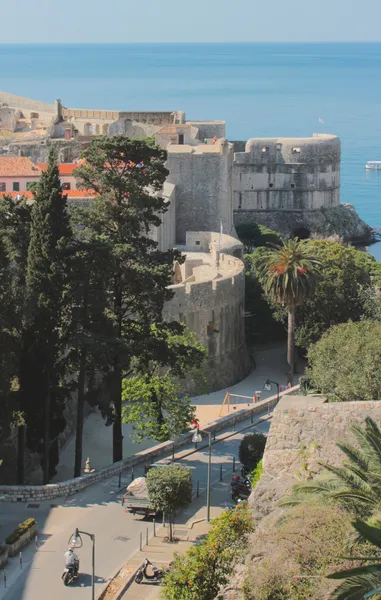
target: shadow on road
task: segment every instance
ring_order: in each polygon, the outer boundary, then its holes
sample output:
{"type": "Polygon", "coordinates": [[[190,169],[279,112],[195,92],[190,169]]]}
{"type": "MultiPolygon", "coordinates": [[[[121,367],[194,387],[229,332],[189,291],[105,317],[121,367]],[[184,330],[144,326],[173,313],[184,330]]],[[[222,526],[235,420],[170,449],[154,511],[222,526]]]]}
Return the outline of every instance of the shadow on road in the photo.
{"type": "MultiPolygon", "coordinates": [[[[92,584],[92,578],[91,574],[85,573],[80,573],[79,577],[72,583],[70,587],[90,587],[92,584]]],[[[95,583],[97,584],[106,583],[106,580],[102,577],[95,575],[95,583]]]]}

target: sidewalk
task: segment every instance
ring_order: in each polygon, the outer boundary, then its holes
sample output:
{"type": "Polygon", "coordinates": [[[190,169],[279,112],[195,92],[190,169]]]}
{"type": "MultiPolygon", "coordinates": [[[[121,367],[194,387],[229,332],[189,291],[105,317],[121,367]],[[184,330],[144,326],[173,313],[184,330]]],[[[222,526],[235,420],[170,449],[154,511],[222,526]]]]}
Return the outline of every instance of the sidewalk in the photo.
{"type": "MultiPolygon", "coordinates": [[[[123,600],[151,600],[159,598],[162,590],[160,585],[145,583],[140,584],[132,583],[123,594],[123,588],[142,563],[146,557],[156,566],[165,567],[172,561],[175,553],[183,554],[209,532],[210,524],[206,522],[206,506],[204,506],[206,496],[205,491],[199,498],[194,501],[190,507],[182,511],[180,522],[176,522],[174,529],[174,535],[180,541],[170,544],[164,540],[169,528],[161,526],[156,530],[156,537],[150,537],[147,544],[143,546],[142,551],[137,551],[126,563],[120,573],[119,580],[111,585],[109,592],[104,595],[102,600],[115,600],[123,598],[123,600]]],[[[211,491],[211,518],[215,518],[225,510],[225,503],[230,501],[230,481],[215,483],[211,491]]],[[[151,533],[153,527],[150,523],[151,533]]]]}

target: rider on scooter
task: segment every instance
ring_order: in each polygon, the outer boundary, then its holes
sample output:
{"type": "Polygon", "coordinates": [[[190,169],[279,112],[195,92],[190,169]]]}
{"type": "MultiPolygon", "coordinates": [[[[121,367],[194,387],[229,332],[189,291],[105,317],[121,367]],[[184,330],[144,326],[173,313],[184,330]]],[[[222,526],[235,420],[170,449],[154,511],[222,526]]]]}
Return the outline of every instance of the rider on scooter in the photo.
{"type": "Polygon", "coordinates": [[[65,560],[65,568],[73,568],[75,573],[78,573],[79,567],[79,559],[77,555],[74,551],[74,546],[70,545],[64,556],[65,560]]]}

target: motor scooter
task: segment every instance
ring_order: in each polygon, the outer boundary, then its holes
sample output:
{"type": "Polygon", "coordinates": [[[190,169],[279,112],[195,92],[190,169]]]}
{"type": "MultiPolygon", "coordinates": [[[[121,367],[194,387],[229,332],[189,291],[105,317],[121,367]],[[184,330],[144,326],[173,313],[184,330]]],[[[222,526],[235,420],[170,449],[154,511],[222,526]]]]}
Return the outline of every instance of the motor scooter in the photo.
{"type": "Polygon", "coordinates": [[[163,570],[155,567],[146,557],[142,566],[136,574],[135,579],[135,583],[139,584],[145,579],[149,583],[160,583],[163,576],[163,570]],[[153,574],[148,576],[147,572],[147,567],[151,565],[153,574]]]}
{"type": "Polygon", "coordinates": [[[231,497],[234,502],[244,501],[248,499],[251,493],[252,489],[250,481],[246,478],[245,480],[241,480],[239,476],[233,476],[231,484],[231,497]]]}
{"type": "Polygon", "coordinates": [[[75,565],[66,566],[62,574],[62,579],[65,586],[69,586],[73,581],[79,577],[79,561],[74,564],[75,565]]]}

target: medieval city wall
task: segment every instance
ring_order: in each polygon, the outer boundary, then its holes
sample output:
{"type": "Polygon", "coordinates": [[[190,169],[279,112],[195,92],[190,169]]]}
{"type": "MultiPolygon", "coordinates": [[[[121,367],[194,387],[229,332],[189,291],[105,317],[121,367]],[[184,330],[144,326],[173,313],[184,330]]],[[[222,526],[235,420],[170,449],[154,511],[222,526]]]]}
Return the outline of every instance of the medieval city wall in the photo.
{"type": "Polygon", "coordinates": [[[323,469],[321,462],[339,466],[345,457],[336,445],[338,441],[354,443],[354,438],[349,429],[351,424],[363,425],[367,416],[374,419],[380,427],[381,421],[381,402],[354,402],[326,403],[321,396],[285,396],[280,402],[274,412],[263,459],[264,471],[250,499],[257,517],[263,517],[277,508],[277,502],[291,491],[293,485],[303,481],[309,481],[318,475],[323,469]]]}
{"type": "Polygon", "coordinates": [[[287,211],[314,210],[338,206],[340,202],[340,140],[337,136],[315,134],[312,138],[279,138],[251,139],[246,144],[245,152],[234,154],[233,185],[234,210],[238,212],[242,210],[248,211],[275,210],[287,211]]]}
{"type": "Polygon", "coordinates": [[[176,241],[181,244],[185,244],[186,231],[220,231],[222,225],[223,232],[229,234],[233,231],[231,183],[233,160],[233,147],[224,139],[218,141],[216,145],[202,145],[197,146],[181,145],[169,145],[168,150],[168,159],[166,165],[170,172],[168,180],[176,185],[176,241]]]}
{"type": "MultiPolygon", "coordinates": [[[[243,261],[230,255],[220,254],[219,261],[218,276],[212,280],[208,279],[208,274],[213,272],[213,264],[208,270],[200,264],[200,278],[205,277],[206,280],[181,283],[170,287],[175,294],[172,300],[166,303],[164,309],[164,315],[167,320],[177,320],[186,324],[189,329],[196,333],[198,339],[206,348],[208,352],[205,369],[208,382],[209,391],[223,388],[232,385],[245,377],[250,371],[251,367],[247,353],[245,342],[244,323],[244,306],[245,272],[243,261]]],[[[193,256],[197,260],[197,253],[193,256]]]]}
{"type": "Polygon", "coordinates": [[[25,116],[30,118],[30,112],[38,112],[40,117],[46,117],[50,119],[54,118],[57,114],[57,103],[50,104],[4,92],[0,92],[0,104],[2,103],[7,104],[10,108],[17,109],[23,112],[26,112],[25,116]]]}

